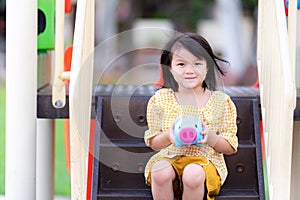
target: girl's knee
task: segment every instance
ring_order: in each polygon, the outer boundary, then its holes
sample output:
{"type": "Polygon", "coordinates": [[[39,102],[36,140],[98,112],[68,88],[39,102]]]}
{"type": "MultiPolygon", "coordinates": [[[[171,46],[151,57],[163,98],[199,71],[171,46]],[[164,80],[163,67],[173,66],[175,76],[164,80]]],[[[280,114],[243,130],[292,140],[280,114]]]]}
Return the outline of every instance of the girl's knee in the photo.
{"type": "Polygon", "coordinates": [[[163,184],[174,180],[175,178],[175,174],[174,170],[172,166],[169,162],[163,160],[156,163],[153,167],[151,171],[151,182],[159,185],[163,185],[163,184]]]}
{"type": "Polygon", "coordinates": [[[204,186],[205,179],[206,177],[204,169],[200,165],[196,164],[190,164],[186,166],[183,172],[182,180],[184,187],[188,187],[192,189],[194,188],[198,188],[204,186]]]}

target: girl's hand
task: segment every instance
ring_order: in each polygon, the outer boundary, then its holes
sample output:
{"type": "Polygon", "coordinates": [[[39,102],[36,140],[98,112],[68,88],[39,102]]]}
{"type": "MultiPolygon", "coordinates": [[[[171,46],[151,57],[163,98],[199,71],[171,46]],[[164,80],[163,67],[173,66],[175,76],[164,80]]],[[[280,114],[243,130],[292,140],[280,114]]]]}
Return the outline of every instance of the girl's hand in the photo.
{"type": "Polygon", "coordinates": [[[168,130],[151,138],[149,142],[151,148],[156,151],[160,150],[170,145],[171,144],[175,144],[174,133],[173,129],[174,127],[174,123],[168,130]]]}
{"type": "Polygon", "coordinates": [[[171,144],[175,144],[174,133],[174,122],[170,127],[167,132],[169,139],[169,140],[171,144]]]}
{"type": "Polygon", "coordinates": [[[205,123],[203,123],[203,129],[202,134],[203,136],[203,140],[197,141],[202,144],[207,144],[214,148],[218,141],[219,141],[220,137],[218,130],[217,132],[213,131],[210,131],[205,123]]]}
{"type": "Polygon", "coordinates": [[[203,139],[202,140],[198,140],[198,143],[205,144],[207,142],[207,138],[208,136],[209,130],[205,122],[203,122],[202,125],[202,130],[204,130],[200,133],[203,135],[203,139]]]}

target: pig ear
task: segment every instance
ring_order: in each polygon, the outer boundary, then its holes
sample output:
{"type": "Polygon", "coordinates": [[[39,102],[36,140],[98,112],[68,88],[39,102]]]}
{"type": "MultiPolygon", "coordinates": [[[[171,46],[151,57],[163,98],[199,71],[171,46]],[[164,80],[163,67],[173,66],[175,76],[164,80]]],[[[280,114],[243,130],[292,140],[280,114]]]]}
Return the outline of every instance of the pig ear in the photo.
{"type": "Polygon", "coordinates": [[[181,125],[182,121],[181,123],[182,119],[183,118],[179,117],[175,120],[174,128],[175,128],[181,129],[181,125]]]}

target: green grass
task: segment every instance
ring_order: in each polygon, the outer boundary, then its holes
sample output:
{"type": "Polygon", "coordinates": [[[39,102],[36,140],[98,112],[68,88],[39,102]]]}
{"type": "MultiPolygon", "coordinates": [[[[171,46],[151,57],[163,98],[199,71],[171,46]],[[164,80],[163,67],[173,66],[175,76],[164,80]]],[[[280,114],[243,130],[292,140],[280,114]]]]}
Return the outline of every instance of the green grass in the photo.
{"type": "Polygon", "coordinates": [[[4,194],[5,186],[5,83],[0,81],[0,194],[4,194]]]}
{"type": "Polygon", "coordinates": [[[71,195],[70,194],[70,177],[67,168],[65,153],[64,138],[64,120],[62,119],[56,119],[56,125],[55,146],[55,194],[67,196],[71,195]]]}
{"type": "MultiPolygon", "coordinates": [[[[56,128],[55,126],[56,131],[55,136],[55,178],[55,194],[57,195],[70,196],[70,177],[67,168],[65,155],[64,138],[64,124],[63,119],[56,119],[56,128]]],[[[0,194],[5,194],[5,131],[5,93],[5,83],[0,81],[0,194]]]]}

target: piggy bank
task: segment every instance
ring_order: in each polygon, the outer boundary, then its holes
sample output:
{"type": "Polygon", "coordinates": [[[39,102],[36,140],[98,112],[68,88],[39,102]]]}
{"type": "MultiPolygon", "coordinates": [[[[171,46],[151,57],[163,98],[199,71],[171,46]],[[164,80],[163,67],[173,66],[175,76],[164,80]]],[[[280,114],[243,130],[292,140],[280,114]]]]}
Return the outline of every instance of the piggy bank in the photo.
{"type": "Polygon", "coordinates": [[[201,120],[197,117],[196,116],[190,117],[181,117],[181,116],[176,119],[174,126],[174,136],[175,144],[176,146],[189,145],[194,144],[201,147],[201,143],[197,143],[198,140],[202,140],[203,139],[203,135],[201,134],[202,130],[202,125],[201,120]]]}

